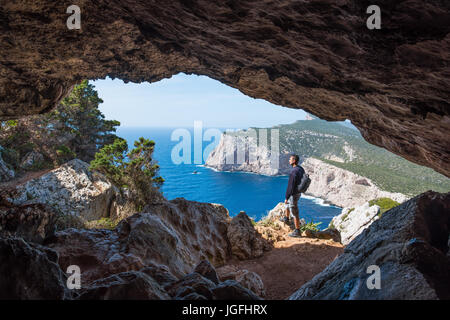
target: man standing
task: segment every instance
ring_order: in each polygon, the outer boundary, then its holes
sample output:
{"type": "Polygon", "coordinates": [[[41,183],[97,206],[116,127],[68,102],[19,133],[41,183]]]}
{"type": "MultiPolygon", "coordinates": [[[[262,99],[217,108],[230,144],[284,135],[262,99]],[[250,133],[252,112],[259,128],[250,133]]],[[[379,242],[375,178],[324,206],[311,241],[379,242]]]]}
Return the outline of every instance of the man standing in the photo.
{"type": "Polygon", "coordinates": [[[285,198],[285,213],[286,215],[282,221],[289,225],[290,211],[294,217],[295,229],[292,233],[289,234],[290,237],[301,237],[300,226],[299,214],[298,201],[301,194],[298,190],[298,187],[305,172],[303,168],[298,165],[299,159],[299,155],[292,155],[289,160],[289,163],[293,168],[290,174],[287,188],[285,198]]]}

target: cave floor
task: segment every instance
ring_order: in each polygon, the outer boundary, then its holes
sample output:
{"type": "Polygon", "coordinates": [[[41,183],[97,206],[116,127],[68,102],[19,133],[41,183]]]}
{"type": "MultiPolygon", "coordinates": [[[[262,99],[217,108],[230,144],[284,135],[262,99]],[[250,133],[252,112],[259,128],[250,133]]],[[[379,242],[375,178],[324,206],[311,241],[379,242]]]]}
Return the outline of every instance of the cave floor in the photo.
{"type": "MultiPolygon", "coordinates": [[[[332,240],[325,240],[302,237],[300,238],[289,238],[285,240],[275,242],[274,247],[271,251],[265,252],[263,256],[255,259],[241,261],[236,259],[230,260],[225,266],[235,266],[239,269],[244,269],[255,272],[260,276],[264,283],[266,294],[265,299],[276,300],[286,299],[304,284],[321,271],[344,251],[344,246],[332,240]]],[[[218,270],[220,274],[220,268],[218,270]]]]}

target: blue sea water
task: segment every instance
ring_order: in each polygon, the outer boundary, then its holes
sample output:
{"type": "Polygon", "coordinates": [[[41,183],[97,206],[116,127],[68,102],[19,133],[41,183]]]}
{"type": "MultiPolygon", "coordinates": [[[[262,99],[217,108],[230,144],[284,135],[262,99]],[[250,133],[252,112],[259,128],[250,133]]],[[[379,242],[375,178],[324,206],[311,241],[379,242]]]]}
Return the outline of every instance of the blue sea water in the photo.
{"type": "MultiPolygon", "coordinates": [[[[288,180],[288,176],[278,176],[274,177],[242,172],[221,172],[205,167],[201,164],[174,164],[171,158],[172,148],[180,142],[171,140],[171,134],[175,128],[135,128],[118,127],[117,135],[127,140],[130,150],[135,140],[142,136],[155,141],[154,158],[160,166],[159,173],[165,180],[161,191],[168,200],[180,197],[190,200],[202,202],[219,203],[223,205],[229,210],[230,216],[235,216],[242,210],[255,220],[259,220],[280,202],[284,202],[284,196],[288,180]]],[[[302,195],[299,201],[300,217],[307,221],[322,222],[319,226],[322,229],[326,228],[333,217],[341,213],[341,208],[323,203],[323,200],[302,195]]],[[[191,147],[192,163],[194,158],[193,128],[186,128],[191,134],[191,147]]],[[[210,140],[203,142],[203,148],[210,144],[210,140]]],[[[219,141],[214,141],[215,145],[219,141]]]]}

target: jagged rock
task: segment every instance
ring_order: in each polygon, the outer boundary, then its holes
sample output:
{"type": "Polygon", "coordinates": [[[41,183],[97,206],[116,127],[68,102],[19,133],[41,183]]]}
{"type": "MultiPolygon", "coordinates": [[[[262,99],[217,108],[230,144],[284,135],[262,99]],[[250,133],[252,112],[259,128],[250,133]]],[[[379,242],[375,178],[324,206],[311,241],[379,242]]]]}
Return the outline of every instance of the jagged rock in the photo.
{"type": "Polygon", "coordinates": [[[82,283],[87,284],[95,280],[117,273],[133,270],[139,270],[147,266],[158,265],[164,265],[168,267],[168,271],[176,277],[182,276],[190,272],[200,261],[208,258],[214,265],[219,265],[228,259],[230,251],[226,236],[226,232],[229,219],[228,211],[221,205],[186,201],[182,198],[169,201],[165,201],[157,205],[147,207],[150,212],[136,214],[120,222],[114,230],[100,230],[68,229],[58,232],[44,243],[55,250],[60,254],[60,263],[63,269],[72,264],[78,264],[83,272],[82,283]]]}
{"type": "Polygon", "coordinates": [[[344,208],[341,214],[333,218],[330,224],[334,229],[338,230],[341,236],[341,243],[345,245],[349,243],[365,229],[372,223],[379,218],[380,207],[376,205],[370,206],[368,201],[361,206],[354,208],[344,208]]]}
{"type": "Polygon", "coordinates": [[[196,293],[191,293],[187,295],[182,298],[182,300],[208,300],[207,298],[203,296],[196,293]]]}
{"type": "Polygon", "coordinates": [[[230,265],[228,265],[218,269],[221,281],[232,280],[236,281],[245,288],[250,290],[257,295],[261,297],[265,297],[265,289],[264,284],[261,278],[257,273],[247,270],[238,269],[238,267],[230,265]]]}
{"type": "Polygon", "coordinates": [[[217,276],[216,270],[207,261],[202,261],[194,270],[194,272],[183,277],[176,282],[172,283],[165,287],[168,293],[176,299],[190,300],[203,299],[251,299],[255,298],[255,293],[261,297],[265,295],[264,286],[261,279],[256,273],[245,270],[239,270],[235,267],[229,266],[220,267],[221,275],[220,279],[225,282],[220,282],[217,276]],[[203,272],[208,276],[212,276],[212,280],[203,275],[197,272],[197,270],[203,272]],[[234,280],[231,282],[226,280],[234,280]]]}
{"type": "Polygon", "coordinates": [[[386,212],[381,218],[374,222],[351,242],[342,254],[320,273],[290,296],[290,300],[303,299],[450,299],[450,261],[447,256],[449,249],[448,241],[450,232],[450,193],[444,194],[428,191],[386,212]],[[367,273],[367,268],[373,264],[380,268],[381,289],[368,289],[367,280],[374,272],[367,273]]]}
{"type": "Polygon", "coordinates": [[[336,242],[341,242],[341,237],[339,231],[338,231],[334,229],[330,229],[326,228],[328,229],[316,231],[308,229],[302,232],[302,236],[304,236],[310,238],[326,239],[330,239],[336,242]]]}
{"type": "Polygon", "coordinates": [[[154,264],[152,265],[148,265],[139,271],[144,273],[148,275],[154,279],[159,284],[163,287],[167,286],[179,280],[172,274],[167,266],[154,264]]]}
{"type": "Polygon", "coordinates": [[[33,299],[49,299],[58,300],[71,298],[71,294],[66,286],[66,277],[60,268],[57,263],[58,256],[54,251],[36,244],[27,243],[22,238],[0,238],[0,299],[19,299],[24,300],[33,299]]]}
{"type": "Polygon", "coordinates": [[[42,204],[34,204],[14,206],[6,201],[1,202],[2,198],[0,195],[0,235],[7,236],[14,236],[21,237],[27,241],[42,243],[47,238],[53,234],[55,230],[55,225],[57,217],[55,212],[48,207],[42,204]]]}
{"type": "Polygon", "coordinates": [[[32,152],[27,153],[20,163],[20,167],[23,169],[28,169],[41,163],[44,161],[44,158],[42,154],[38,152],[34,151],[30,151],[32,152]]]}
{"type": "MultiPolygon", "coordinates": [[[[119,192],[118,188],[114,193],[114,195],[109,207],[109,216],[111,220],[115,221],[119,221],[124,219],[130,216],[138,211],[135,204],[133,200],[133,196],[128,189],[123,190],[123,189],[119,192]]],[[[155,195],[155,198],[158,198],[162,195],[155,195]]]]}
{"type": "Polygon", "coordinates": [[[1,154],[1,153],[3,149],[0,145],[0,182],[3,182],[8,181],[14,178],[15,177],[15,173],[14,170],[10,169],[4,161],[1,154]]]}
{"type": "Polygon", "coordinates": [[[237,216],[233,217],[227,231],[228,238],[231,246],[231,250],[233,255],[242,260],[254,258],[262,256],[264,251],[270,250],[270,244],[264,239],[261,236],[255,229],[250,219],[242,210],[237,216]]]}
{"type": "Polygon", "coordinates": [[[102,175],[88,170],[89,164],[78,159],[74,159],[55,169],[37,178],[25,182],[8,191],[8,200],[17,205],[36,203],[43,203],[48,205],[62,215],[68,216],[79,217],[86,221],[95,220],[109,216],[109,206],[112,201],[115,192],[111,183],[102,175]]]}
{"type": "Polygon", "coordinates": [[[201,274],[203,276],[218,285],[219,281],[216,271],[212,265],[207,260],[203,260],[194,268],[194,272],[201,274]]]}
{"type": "Polygon", "coordinates": [[[81,300],[153,300],[166,300],[170,298],[163,288],[153,279],[145,273],[134,271],[130,271],[113,275],[106,278],[97,280],[82,290],[77,298],[81,300]]]}
{"type": "Polygon", "coordinates": [[[212,291],[216,286],[216,284],[208,279],[197,273],[193,272],[183,277],[178,281],[170,285],[165,287],[165,288],[170,295],[176,298],[181,298],[191,293],[196,293],[205,297],[208,299],[212,299],[213,297],[212,291]]]}
{"type": "Polygon", "coordinates": [[[214,300],[261,300],[261,298],[256,295],[251,291],[249,289],[245,288],[236,281],[234,280],[226,280],[215,287],[212,292],[214,296],[214,300]]]}

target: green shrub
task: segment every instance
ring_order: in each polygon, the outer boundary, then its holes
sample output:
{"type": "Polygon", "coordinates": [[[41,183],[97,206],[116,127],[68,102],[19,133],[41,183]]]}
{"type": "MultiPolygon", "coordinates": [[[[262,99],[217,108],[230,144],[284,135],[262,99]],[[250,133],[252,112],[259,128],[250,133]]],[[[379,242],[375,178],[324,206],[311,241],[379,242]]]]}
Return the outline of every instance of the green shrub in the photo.
{"type": "Polygon", "coordinates": [[[342,217],[342,221],[345,221],[348,217],[348,215],[356,208],[350,208],[346,214],[342,217]]]}
{"type": "Polygon", "coordinates": [[[389,198],[378,198],[369,201],[369,206],[371,206],[376,205],[380,207],[380,211],[379,214],[380,216],[387,211],[401,204],[389,198]]]}
{"type": "Polygon", "coordinates": [[[312,219],[311,221],[305,224],[300,226],[300,231],[302,232],[308,230],[314,231],[316,232],[321,230],[317,227],[323,222],[320,222],[314,223],[312,219]]]}
{"type": "Polygon", "coordinates": [[[108,217],[104,217],[98,220],[90,221],[85,223],[86,228],[91,229],[106,229],[111,230],[115,229],[118,224],[118,221],[115,221],[108,217]]]}

